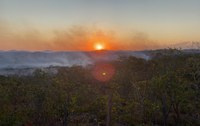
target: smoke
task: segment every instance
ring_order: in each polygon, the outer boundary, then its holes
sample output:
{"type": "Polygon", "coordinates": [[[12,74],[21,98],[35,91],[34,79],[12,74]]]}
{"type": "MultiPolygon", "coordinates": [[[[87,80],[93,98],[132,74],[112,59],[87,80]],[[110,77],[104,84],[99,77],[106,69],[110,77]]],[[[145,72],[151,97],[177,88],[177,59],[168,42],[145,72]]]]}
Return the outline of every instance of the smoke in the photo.
{"type": "Polygon", "coordinates": [[[142,32],[135,32],[131,34],[124,36],[115,31],[109,30],[103,30],[98,28],[90,27],[92,28],[80,26],[74,26],[69,29],[65,30],[55,30],[53,35],[54,37],[52,46],[51,50],[93,50],[93,46],[95,42],[103,42],[104,45],[106,45],[106,49],[111,50],[137,50],[156,49],[162,47],[162,46],[158,44],[159,43],[155,41],[150,38],[146,33],[142,32]]]}
{"type": "Polygon", "coordinates": [[[30,27],[25,27],[25,26],[20,27],[20,28],[15,25],[13,25],[7,22],[0,20],[0,50],[42,50],[46,48],[48,49],[49,47],[49,45],[46,38],[45,38],[43,33],[42,33],[37,29],[30,27]]]}
{"type": "Polygon", "coordinates": [[[7,52],[0,52],[0,69],[13,68],[11,69],[22,68],[40,68],[54,66],[65,66],[80,65],[84,66],[91,63],[91,59],[85,54],[80,52],[32,52],[14,51],[9,51],[7,52]]]}
{"type": "Polygon", "coordinates": [[[127,48],[131,50],[143,50],[156,49],[161,48],[161,45],[157,42],[156,41],[151,39],[148,35],[149,34],[147,34],[143,32],[135,32],[131,34],[130,34],[128,38],[127,36],[127,44],[125,48],[127,48]]]}
{"type": "Polygon", "coordinates": [[[66,30],[55,30],[53,35],[54,37],[52,47],[53,50],[91,50],[95,49],[93,47],[94,43],[99,42],[104,43],[105,46],[106,44],[106,49],[114,49],[117,44],[116,41],[116,37],[114,31],[104,31],[101,29],[99,29],[92,27],[74,26],[66,30]]]}
{"type": "Polygon", "coordinates": [[[58,50],[56,51],[64,50],[62,51],[69,50],[93,50],[93,46],[95,42],[102,42],[106,45],[106,49],[111,50],[133,50],[154,49],[160,46],[153,41],[154,40],[150,40],[148,36],[144,33],[135,33],[125,36],[116,31],[108,30],[95,27],[91,27],[76,25],[66,28],[62,28],[46,30],[42,30],[31,25],[24,25],[22,24],[18,26],[4,21],[0,20],[0,50],[33,50],[31,51],[40,50],[58,50]]]}
{"type": "Polygon", "coordinates": [[[77,26],[73,26],[72,28],[65,30],[54,30],[53,34],[54,38],[52,40],[52,45],[51,49],[54,50],[86,50],[85,47],[86,47],[88,43],[87,43],[89,39],[89,35],[92,33],[89,33],[89,31],[82,27],[77,26]]]}
{"type": "Polygon", "coordinates": [[[149,56],[143,52],[125,51],[114,51],[94,52],[56,52],[48,51],[36,52],[16,51],[1,51],[0,54],[0,69],[10,69],[39,68],[44,68],[52,66],[70,66],[68,67],[75,65],[88,66],[86,65],[92,64],[99,61],[110,61],[115,60],[121,56],[136,56],[134,57],[149,59],[149,56]]]}

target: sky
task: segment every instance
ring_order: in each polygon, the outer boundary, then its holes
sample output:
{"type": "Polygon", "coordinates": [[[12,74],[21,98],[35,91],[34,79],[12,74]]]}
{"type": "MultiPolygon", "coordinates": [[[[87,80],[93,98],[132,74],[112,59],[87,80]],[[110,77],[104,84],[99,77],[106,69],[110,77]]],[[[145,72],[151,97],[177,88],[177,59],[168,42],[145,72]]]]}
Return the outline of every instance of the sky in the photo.
{"type": "Polygon", "coordinates": [[[96,43],[99,43],[105,46],[105,49],[116,50],[138,50],[149,49],[164,48],[174,44],[190,41],[200,41],[200,0],[0,0],[0,50],[67,50],[93,50],[96,43]]]}

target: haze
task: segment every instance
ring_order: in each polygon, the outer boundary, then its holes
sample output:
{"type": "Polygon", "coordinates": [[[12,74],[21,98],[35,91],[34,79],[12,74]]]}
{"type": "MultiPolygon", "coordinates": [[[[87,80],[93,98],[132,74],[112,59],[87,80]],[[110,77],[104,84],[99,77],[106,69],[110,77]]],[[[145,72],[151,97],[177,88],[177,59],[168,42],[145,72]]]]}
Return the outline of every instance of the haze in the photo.
{"type": "Polygon", "coordinates": [[[66,51],[71,50],[85,50],[83,51],[93,50],[95,44],[101,42],[105,45],[105,49],[112,50],[139,50],[150,49],[165,48],[171,45],[184,42],[200,41],[199,31],[200,27],[200,0],[156,0],[152,1],[148,0],[56,0],[33,0],[0,0],[0,50],[29,50],[33,51],[38,50],[62,50],[66,51]]]}

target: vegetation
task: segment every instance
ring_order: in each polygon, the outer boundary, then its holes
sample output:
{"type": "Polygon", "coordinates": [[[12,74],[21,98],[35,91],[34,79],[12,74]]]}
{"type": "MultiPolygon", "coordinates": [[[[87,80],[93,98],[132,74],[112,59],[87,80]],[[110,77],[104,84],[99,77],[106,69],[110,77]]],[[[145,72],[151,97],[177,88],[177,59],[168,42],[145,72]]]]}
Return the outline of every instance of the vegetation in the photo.
{"type": "Polygon", "coordinates": [[[40,70],[36,70],[32,76],[0,76],[0,126],[10,126],[14,125],[19,126],[23,125],[28,126],[99,126],[109,125],[112,126],[153,126],[151,125],[164,126],[172,125],[181,126],[189,126],[200,125],[200,54],[183,54],[174,50],[156,55],[151,60],[147,60],[133,57],[122,57],[115,61],[108,63],[115,67],[115,75],[108,81],[100,81],[94,78],[92,71],[94,66],[82,67],[81,66],[65,67],[58,68],[57,74],[50,74],[40,70]]]}

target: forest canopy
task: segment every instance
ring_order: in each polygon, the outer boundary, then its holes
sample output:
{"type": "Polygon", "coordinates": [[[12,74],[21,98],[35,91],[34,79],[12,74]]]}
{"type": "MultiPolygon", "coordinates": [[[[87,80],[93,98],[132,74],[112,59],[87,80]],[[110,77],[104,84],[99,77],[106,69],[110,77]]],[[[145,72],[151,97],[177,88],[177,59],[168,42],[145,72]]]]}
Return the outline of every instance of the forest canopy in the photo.
{"type": "Polygon", "coordinates": [[[121,57],[117,60],[110,62],[105,62],[102,64],[108,64],[108,72],[102,72],[100,68],[101,75],[94,75],[95,64],[85,67],[80,66],[64,67],[57,67],[57,74],[51,74],[39,69],[34,72],[33,75],[21,76],[16,75],[8,76],[0,76],[0,125],[5,126],[19,125],[32,126],[30,125],[45,126],[60,125],[67,126],[96,126],[98,125],[129,126],[172,125],[192,125],[190,126],[200,125],[200,54],[182,54],[181,52],[172,50],[157,52],[152,59],[148,60],[134,57],[121,57]],[[101,76],[106,77],[110,74],[109,72],[113,72],[109,78],[97,79],[101,76]]]}

